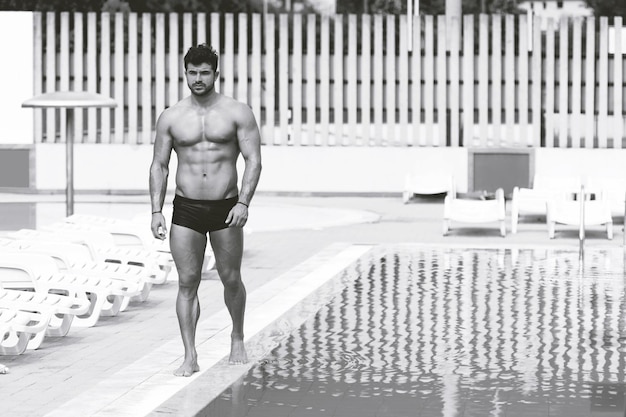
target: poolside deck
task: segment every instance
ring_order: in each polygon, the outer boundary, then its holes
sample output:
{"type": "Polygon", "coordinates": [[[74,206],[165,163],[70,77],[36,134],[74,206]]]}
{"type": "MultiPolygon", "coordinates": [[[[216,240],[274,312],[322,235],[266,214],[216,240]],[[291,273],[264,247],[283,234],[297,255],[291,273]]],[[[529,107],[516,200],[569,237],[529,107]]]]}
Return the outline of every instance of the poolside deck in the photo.
{"type": "MultiPolygon", "coordinates": [[[[546,246],[579,248],[578,232],[574,227],[561,226],[554,240],[549,239],[545,222],[528,220],[519,225],[519,233],[501,238],[497,224],[453,229],[449,236],[442,236],[443,203],[441,199],[416,199],[405,206],[399,197],[312,197],[260,195],[256,197],[250,211],[252,233],[246,236],[243,273],[249,296],[265,284],[289,275],[302,275],[322,265],[329,248],[336,248],[344,244],[422,243],[473,246],[546,246]]],[[[176,284],[171,282],[165,285],[154,287],[147,302],[132,305],[117,317],[103,318],[95,328],[73,329],[65,338],[47,338],[39,350],[12,357],[0,357],[0,362],[12,368],[9,374],[0,376],[0,414],[9,416],[86,415],[80,408],[83,399],[92,395],[94,401],[108,404],[116,401],[120,387],[106,385],[124,376],[128,370],[148,368],[160,347],[170,345],[182,355],[174,307],[176,284]]],[[[114,216],[123,217],[149,210],[148,196],[78,196],[76,212],[101,215],[104,210],[114,216]]],[[[48,208],[38,214],[38,222],[61,220],[64,211],[63,196],[0,195],[0,217],[11,211],[9,203],[43,202],[48,208]]],[[[202,318],[223,317],[223,323],[212,323],[215,328],[229,323],[224,314],[221,287],[214,271],[207,274],[201,286],[202,318]]],[[[592,227],[587,230],[586,247],[623,247],[624,237],[621,224],[614,224],[614,240],[608,240],[603,227],[592,227]]],[[[187,415],[181,411],[172,411],[169,415],[187,415]]],[[[155,407],[167,398],[156,398],[155,407]]],[[[172,357],[170,362],[177,363],[178,357],[172,357]]],[[[120,415],[102,412],[98,415],[120,415]]]]}

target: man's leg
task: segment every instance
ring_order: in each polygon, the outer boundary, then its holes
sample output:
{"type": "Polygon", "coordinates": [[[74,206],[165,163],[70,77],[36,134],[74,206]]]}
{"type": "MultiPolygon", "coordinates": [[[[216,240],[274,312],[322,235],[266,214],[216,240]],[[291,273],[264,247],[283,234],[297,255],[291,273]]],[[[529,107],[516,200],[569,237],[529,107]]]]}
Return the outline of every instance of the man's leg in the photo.
{"type": "Polygon", "coordinates": [[[173,374],[177,376],[190,376],[195,372],[199,371],[195,341],[196,328],[200,313],[200,307],[197,293],[201,278],[202,265],[207,241],[206,236],[188,228],[172,224],[170,238],[171,253],[179,275],[179,288],[176,303],[176,311],[185,352],[184,363],[173,374]]]}
{"type": "Polygon", "coordinates": [[[233,328],[231,336],[231,351],[229,360],[230,364],[245,364],[248,360],[243,341],[244,335],[243,331],[246,296],[246,291],[241,278],[241,266],[243,251],[243,229],[239,227],[231,227],[215,231],[210,233],[210,239],[215,257],[218,274],[224,286],[224,298],[233,323],[233,328]]]}

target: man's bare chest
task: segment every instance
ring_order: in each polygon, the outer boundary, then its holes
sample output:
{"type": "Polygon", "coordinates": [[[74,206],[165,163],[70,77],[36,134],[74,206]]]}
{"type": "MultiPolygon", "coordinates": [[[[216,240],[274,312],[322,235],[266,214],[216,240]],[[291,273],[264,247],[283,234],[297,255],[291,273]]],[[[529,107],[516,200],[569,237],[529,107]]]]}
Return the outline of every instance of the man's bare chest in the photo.
{"type": "Polygon", "coordinates": [[[191,114],[180,117],[171,127],[170,131],[175,143],[180,146],[191,146],[198,143],[207,142],[216,144],[226,144],[236,140],[236,124],[227,117],[215,112],[210,112],[206,114],[191,114]]]}

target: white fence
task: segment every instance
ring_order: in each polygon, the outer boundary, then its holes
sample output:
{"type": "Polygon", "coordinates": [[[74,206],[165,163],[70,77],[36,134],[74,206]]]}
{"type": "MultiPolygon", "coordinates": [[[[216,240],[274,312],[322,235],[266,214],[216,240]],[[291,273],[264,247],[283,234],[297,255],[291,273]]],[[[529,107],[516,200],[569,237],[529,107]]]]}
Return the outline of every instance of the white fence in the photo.
{"type": "MultiPolygon", "coordinates": [[[[262,127],[264,145],[373,146],[532,147],[621,148],[625,145],[624,51],[621,18],[615,18],[611,29],[607,18],[576,18],[545,22],[522,15],[493,15],[467,16],[447,22],[444,16],[419,16],[409,23],[406,16],[356,15],[319,16],[313,15],[179,14],[35,13],[35,94],[54,90],[83,89],[114,97],[120,105],[114,110],[87,110],[76,121],[76,135],[86,143],[114,143],[147,144],[153,140],[153,127],[160,112],[187,94],[181,59],[189,46],[205,41],[221,52],[219,91],[249,103],[262,127]],[[462,37],[448,36],[458,30],[462,37]]],[[[35,112],[35,141],[52,143],[63,140],[63,115],[50,110],[35,112]]]]}

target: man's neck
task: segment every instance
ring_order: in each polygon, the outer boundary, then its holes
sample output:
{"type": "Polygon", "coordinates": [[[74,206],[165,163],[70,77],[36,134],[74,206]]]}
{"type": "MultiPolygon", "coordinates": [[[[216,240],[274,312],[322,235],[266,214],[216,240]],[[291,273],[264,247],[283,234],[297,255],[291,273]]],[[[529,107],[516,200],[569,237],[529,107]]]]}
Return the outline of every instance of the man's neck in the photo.
{"type": "Polygon", "coordinates": [[[191,99],[194,104],[201,107],[207,107],[215,103],[218,99],[219,94],[213,89],[206,94],[200,96],[192,94],[191,99]]]}

